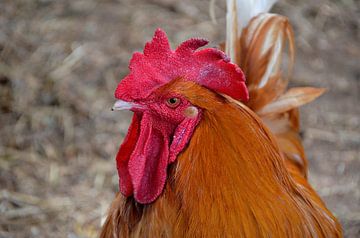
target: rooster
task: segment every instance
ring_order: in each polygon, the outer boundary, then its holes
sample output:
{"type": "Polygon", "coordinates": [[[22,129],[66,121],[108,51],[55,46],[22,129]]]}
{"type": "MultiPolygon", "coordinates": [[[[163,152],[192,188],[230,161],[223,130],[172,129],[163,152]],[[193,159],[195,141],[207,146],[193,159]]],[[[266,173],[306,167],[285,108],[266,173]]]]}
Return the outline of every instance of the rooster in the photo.
{"type": "Polygon", "coordinates": [[[129,66],[130,72],[119,84],[115,92],[116,102],[113,108],[117,110],[129,109],[134,112],[130,127],[116,157],[120,190],[112,204],[100,237],[343,237],[339,223],[307,181],[307,162],[299,135],[299,116],[298,107],[313,100],[323,93],[324,89],[310,88],[294,88],[286,90],[294,58],[294,43],[292,29],[286,17],[267,13],[275,0],[265,1],[227,0],[227,40],[219,49],[209,48],[198,50],[208,42],[202,39],[190,39],[179,45],[176,50],[171,50],[166,34],[160,29],[156,30],[153,39],[145,45],[143,53],[134,53],[129,66]]]}

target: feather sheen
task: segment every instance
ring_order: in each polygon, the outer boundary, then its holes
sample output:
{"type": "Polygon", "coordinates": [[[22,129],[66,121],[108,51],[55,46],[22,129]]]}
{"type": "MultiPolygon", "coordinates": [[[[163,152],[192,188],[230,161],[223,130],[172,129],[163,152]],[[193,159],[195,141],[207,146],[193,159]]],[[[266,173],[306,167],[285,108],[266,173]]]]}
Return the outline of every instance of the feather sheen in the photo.
{"type": "MultiPolygon", "coordinates": [[[[246,105],[260,117],[262,122],[269,128],[278,146],[286,168],[297,186],[306,187],[315,197],[316,193],[312,189],[307,180],[308,164],[299,133],[299,107],[314,100],[324,93],[325,89],[305,87],[286,89],[291,76],[295,57],[294,34],[291,25],[286,17],[275,14],[266,13],[276,1],[233,1],[229,0],[228,5],[236,5],[236,10],[228,11],[229,18],[236,19],[227,24],[227,36],[231,35],[234,39],[236,33],[237,39],[230,42],[227,38],[225,49],[234,56],[233,61],[241,67],[245,74],[247,80],[246,84],[249,90],[250,98],[246,105]],[[238,32],[229,32],[236,28],[238,32]],[[243,6],[243,11],[239,10],[243,6]]],[[[325,236],[342,236],[341,228],[337,220],[333,217],[333,230],[325,236]]],[[[324,206],[321,200],[318,198],[313,201],[324,206]]],[[[303,236],[319,237],[319,234],[308,234],[303,236]]],[[[324,222],[323,218],[315,218],[318,223],[324,222]]]]}
{"type": "Polygon", "coordinates": [[[165,86],[167,90],[186,96],[192,104],[203,109],[202,119],[193,135],[189,145],[178,158],[177,162],[171,166],[165,191],[154,203],[147,205],[139,205],[131,198],[126,198],[119,194],[113,204],[108,218],[104,226],[102,237],[223,237],[296,237],[341,237],[341,228],[334,217],[304,178],[297,171],[296,164],[284,159],[272,133],[264,126],[260,118],[243,104],[233,102],[190,81],[178,81],[165,86]]]}
{"type": "Polygon", "coordinates": [[[133,197],[125,197],[119,193],[111,205],[108,216],[102,229],[101,238],[174,237],[276,237],[281,238],[296,237],[343,237],[340,224],[313,189],[307,180],[308,164],[300,136],[299,107],[312,101],[326,90],[308,87],[286,89],[292,73],[295,55],[294,37],[292,28],[287,18],[276,14],[267,13],[277,0],[227,0],[227,8],[226,43],[221,45],[233,63],[239,65],[246,77],[250,98],[248,102],[242,103],[230,97],[216,93],[192,81],[174,80],[162,86],[161,91],[182,95],[200,111],[201,119],[189,143],[174,163],[169,166],[167,180],[163,192],[154,203],[144,205],[137,203],[133,197]]]}

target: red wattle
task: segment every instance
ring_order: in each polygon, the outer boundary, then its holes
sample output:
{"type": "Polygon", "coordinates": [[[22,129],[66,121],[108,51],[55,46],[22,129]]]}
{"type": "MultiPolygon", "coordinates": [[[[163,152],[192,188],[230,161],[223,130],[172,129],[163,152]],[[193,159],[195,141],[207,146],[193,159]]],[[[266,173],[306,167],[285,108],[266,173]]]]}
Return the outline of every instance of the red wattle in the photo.
{"type": "Polygon", "coordinates": [[[169,149],[168,135],[167,134],[166,128],[157,128],[153,117],[147,113],[144,113],[141,123],[141,128],[139,137],[135,148],[130,158],[128,166],[129,172],[131,176],[134,189],[134,196],[137,201],[144,204],[152,202],[159,196],[163,189],[167,175],[166,173],[168,163],[169,149]]]}
{"type": "Polygon", "coordinates": [[[194,130],[200,118],[186,118],[176,126],[164,120],[160,120],[154,115],[145,111],[144,113],[135,113],[127,135],[117,155],[117,165],[119,177],[120,190],[123,195],[128,197],[133,195],[137,202],[144,204],[152,203],[163,191],[167,176],[167,167],[170,163],[174,162],[177,156],[185,147],[189,141],[194,130]]]}
{"type": "Polygon", "coordinates": [[[128,130],[128,132],[118,152],[116,157],[117,167],[119,178],[119,184],[120,190],[125,196],[129,196],[133,194],[133,186],[131,182],[131,178],[128,169],[128,164],[130,156],[132,153],[138,140],[140,129],[140,119],[141,121],[140,115],[135,113],[133,116],[132,121],[128,130]]]}
{"type": "Polygon", "coordinates": [[[141,116],[135,113],[127,135],[117,155],[117,166],[119,175],[120,187],[121,193],[125,196],[129,196],[134,195],[134,198],[140,203],[145,204],[153,202],[161,193],[164,187],[167,175],[167,169],[169,157],[169,139],[174,130],[165,123],[161,124],[149,113],[143,113],[141,116]]]}

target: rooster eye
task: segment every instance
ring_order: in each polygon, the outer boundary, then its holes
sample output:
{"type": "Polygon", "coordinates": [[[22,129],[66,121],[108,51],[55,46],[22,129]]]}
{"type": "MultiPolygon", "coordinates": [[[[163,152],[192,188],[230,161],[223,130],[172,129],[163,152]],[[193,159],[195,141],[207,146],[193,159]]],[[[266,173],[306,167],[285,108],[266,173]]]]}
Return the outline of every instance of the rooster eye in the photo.
{"type": "Polygon", "coordinates": [[[166,100],[167,107],[168,106],[170,107],[173,108],[177,107],[180,103],[180,99],[175,97],[171,98],[170,98],[166,100]]]}

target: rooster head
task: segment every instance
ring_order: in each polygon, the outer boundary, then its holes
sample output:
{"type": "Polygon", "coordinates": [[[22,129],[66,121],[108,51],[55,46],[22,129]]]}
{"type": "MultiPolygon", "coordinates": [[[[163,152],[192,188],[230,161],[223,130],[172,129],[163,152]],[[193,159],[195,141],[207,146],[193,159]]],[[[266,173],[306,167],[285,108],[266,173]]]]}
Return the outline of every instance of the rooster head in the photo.
{"type": "Polygon", "coordinates": [[[161,193],[164,187],[167,175],[167,168],[169,164],[175,161],[177,156],[187,145],[197,124],[201,119],[201,107],[193,104],[189,98],[175,90],[168,90],[168,85],[178,81],[190,81],[219,94],[224,94],[238,100],[248,101],[248,92],[246,88],[244,74],[221,50],[211,48],[196,50],[208,43],[205,39],[190,39],[182,43],[175,51],[171,50],[167,37],[164,31],[157,29],[151,42],[146,43],[143,53],[134,52],[129,66],[130,72],[118,85],[115,92],[115,96],[118,100],[113,107],[116,110],[128,109],[133,111],[134,115],[126,137],[118,152],[116,159],[119,178],[120,191],[126,196],[133,196],[137,202],[144,204],[152,203],[161,193]]]}

